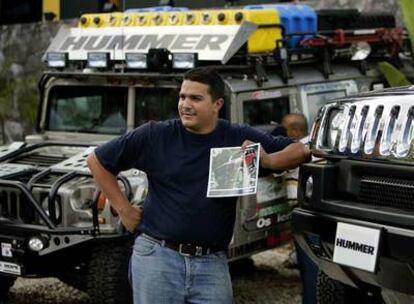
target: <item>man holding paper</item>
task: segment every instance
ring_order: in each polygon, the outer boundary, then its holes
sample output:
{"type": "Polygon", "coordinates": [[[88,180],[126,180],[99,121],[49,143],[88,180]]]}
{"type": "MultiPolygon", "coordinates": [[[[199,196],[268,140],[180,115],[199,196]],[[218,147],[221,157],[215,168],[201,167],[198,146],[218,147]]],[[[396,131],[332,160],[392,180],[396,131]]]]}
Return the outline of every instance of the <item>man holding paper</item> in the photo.
{"type": "Polygon", "coordinates": [[[252,142],[261,144],[260,163],[262,167],[274,170],[283,170],[297,167],[300,163],[309,159],[311,153],[300,143],[293,143],[289,138],[275,137],[245,125],[230,124],[227,120],[219,119],[219,112],[224,103],[224,82],[215,70],[203,68],[197,68],[186,73],[180,90],[178,108],[180,119],[157,122],[150,122],[97,148],[88,158],[88,165],[98,184],[119,215],[124,226],[131,232],[138,231],[130,264],[134,303],[232,303],[232,287],[226,259],[226,251],[232,236],[235,217],[237,197],[207,197],[210,151],[214,148],[237,147],[252,142]],[[147,173],[149,184],[149,190],[142,209],[131,206],[119,187],[115,176],[120,172],[134,167],[147,173]]]}

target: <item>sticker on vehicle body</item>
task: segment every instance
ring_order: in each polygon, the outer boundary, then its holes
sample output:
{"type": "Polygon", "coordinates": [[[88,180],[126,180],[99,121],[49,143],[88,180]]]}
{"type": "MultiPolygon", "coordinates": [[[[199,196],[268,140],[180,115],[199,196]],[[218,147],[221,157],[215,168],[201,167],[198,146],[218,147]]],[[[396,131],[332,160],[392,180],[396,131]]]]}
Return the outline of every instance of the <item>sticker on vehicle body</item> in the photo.
{"type": "Polygon", "coordinates": [[[6,262],[0,261],[0,273],[4,273],[16,275],[21,275],[21,266],[18,265],[13,263],[6,262]]]}
{"type": "Polygon", "coordinates": [[[12,247],[10,243],[1,243],[1,253],[3,257],[13,257],[12,251],[12,247]]]}
{"type": "Polygon", "coordinates": [[[378,253],[381,230],[344,223],[338,223],[335,239],[333,261],[336,263],[372,272],[376,271],[376,266],[378,253]]]}

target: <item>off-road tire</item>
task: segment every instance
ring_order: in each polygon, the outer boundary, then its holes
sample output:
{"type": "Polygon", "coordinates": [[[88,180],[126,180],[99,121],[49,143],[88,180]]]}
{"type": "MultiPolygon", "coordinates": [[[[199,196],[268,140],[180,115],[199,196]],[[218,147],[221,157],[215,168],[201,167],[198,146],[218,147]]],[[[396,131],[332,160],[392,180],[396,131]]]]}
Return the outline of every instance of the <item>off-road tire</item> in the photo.
{"type": "Polygon", "coordinates": [[[256,270],[256,268],[253,259],[250,257],[246,257],[248,258],[244,258],[233,261],[229,263],[229,270],[232,275],[236,275],[237,276],[250,274],[256,270]]]}
{"type": "Polygon", "coordinates": [[[382,299],[380,290],[377,288],[371,287],[371,292],[369,293],[365,291],[348,286],[340,282],[334,280],[329,277],[320,270],[317,277],[316,292],[317,304],[336,304],[359,303],[376,304],[380,304],[384,303],[383,299],[382,299]]]}
{"type": "Polygon", "coordinates": [[[8,300],[9,296],[9,291],[10,289],[13,285],[16,279],[15,277],[11,277],[5,276],[0,275],[0,303],[4,303],[2,302],[8,300]]]}
{"type": "Polygon", "coordinates": [[[345,291],[346,288],[345,285],[328,277],[326,274],[321,271],[318,272],[316,287],[316,293],[317,303],[322,304],[342,304],[346,303],[345,296],[346,292],[345,291]]]}
{"type": "Polygon", "coordinates": [[[87,289],[92,303],[101,304],[127,304],[132,303],[132,291],[128,279],[128,267],[132,249],[130,246],[118,244],[108,244],[96,247],[93,253],[92,253],[88,271],[87,289]]]}

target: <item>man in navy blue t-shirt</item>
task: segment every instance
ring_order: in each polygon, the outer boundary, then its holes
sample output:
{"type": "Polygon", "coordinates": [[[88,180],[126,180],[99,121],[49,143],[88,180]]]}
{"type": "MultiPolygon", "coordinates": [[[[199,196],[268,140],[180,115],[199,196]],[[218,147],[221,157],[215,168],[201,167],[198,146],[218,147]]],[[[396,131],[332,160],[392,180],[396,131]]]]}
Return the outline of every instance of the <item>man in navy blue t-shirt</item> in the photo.
{"type": "Polygon", "coordinates": [[[261,142],[260,163],[262,167],[274,170],[282,170],[296,167],[310,156],[309,151],[300,143],[294,143],[289,139],[282,137],[275,137],[247,126],[231,124],[227,121],[219,119],[219,112],[224,102],[224,83],[218,73],[211,69],[199,68],[186,73],[180,90],[178,108],[180,119],[161,122],[150,122],[97,148],[88,158],[88,165],[96,181],[119,215],[126,229],[132,232],[138,230],[140,233],[135,242],[131,263],[131,268],[134,303],[232,303],[232,288],[226,260],[226,250],[231,239],[234,226],[237,197],[217,198],[207,198],[210,149],[245,145],[249,142],[261,142]],[[131,205],[119,187],[116,178],[119,171],[135,168],[146,172],[149,183],[149,190],[142,209],[131,205]]]}

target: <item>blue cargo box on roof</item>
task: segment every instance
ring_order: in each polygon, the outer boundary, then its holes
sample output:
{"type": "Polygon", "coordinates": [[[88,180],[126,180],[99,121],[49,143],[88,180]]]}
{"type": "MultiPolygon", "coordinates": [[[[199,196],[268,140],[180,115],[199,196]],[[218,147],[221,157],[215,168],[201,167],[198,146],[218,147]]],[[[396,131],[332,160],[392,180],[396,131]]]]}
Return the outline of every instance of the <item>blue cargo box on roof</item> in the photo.
{"type": "MultiPolygon", "coordinates": [[[[313,8],[307,5],[283,4],[260,4],[258,5],[248,5],[243,8],[248,9],[275,9],[278,11],[281,21],[282,25],[285,30],[285,34],[290,35],[293,33],[316,33],[318,21],[317,20],[317,15],[313,8]]],[[[289,47],[293,48],[298,46],[301,40],[305,38],[313,37],[313,35],[307,35],[303,36],[288,36],[287,42],[289,47]]]]}

